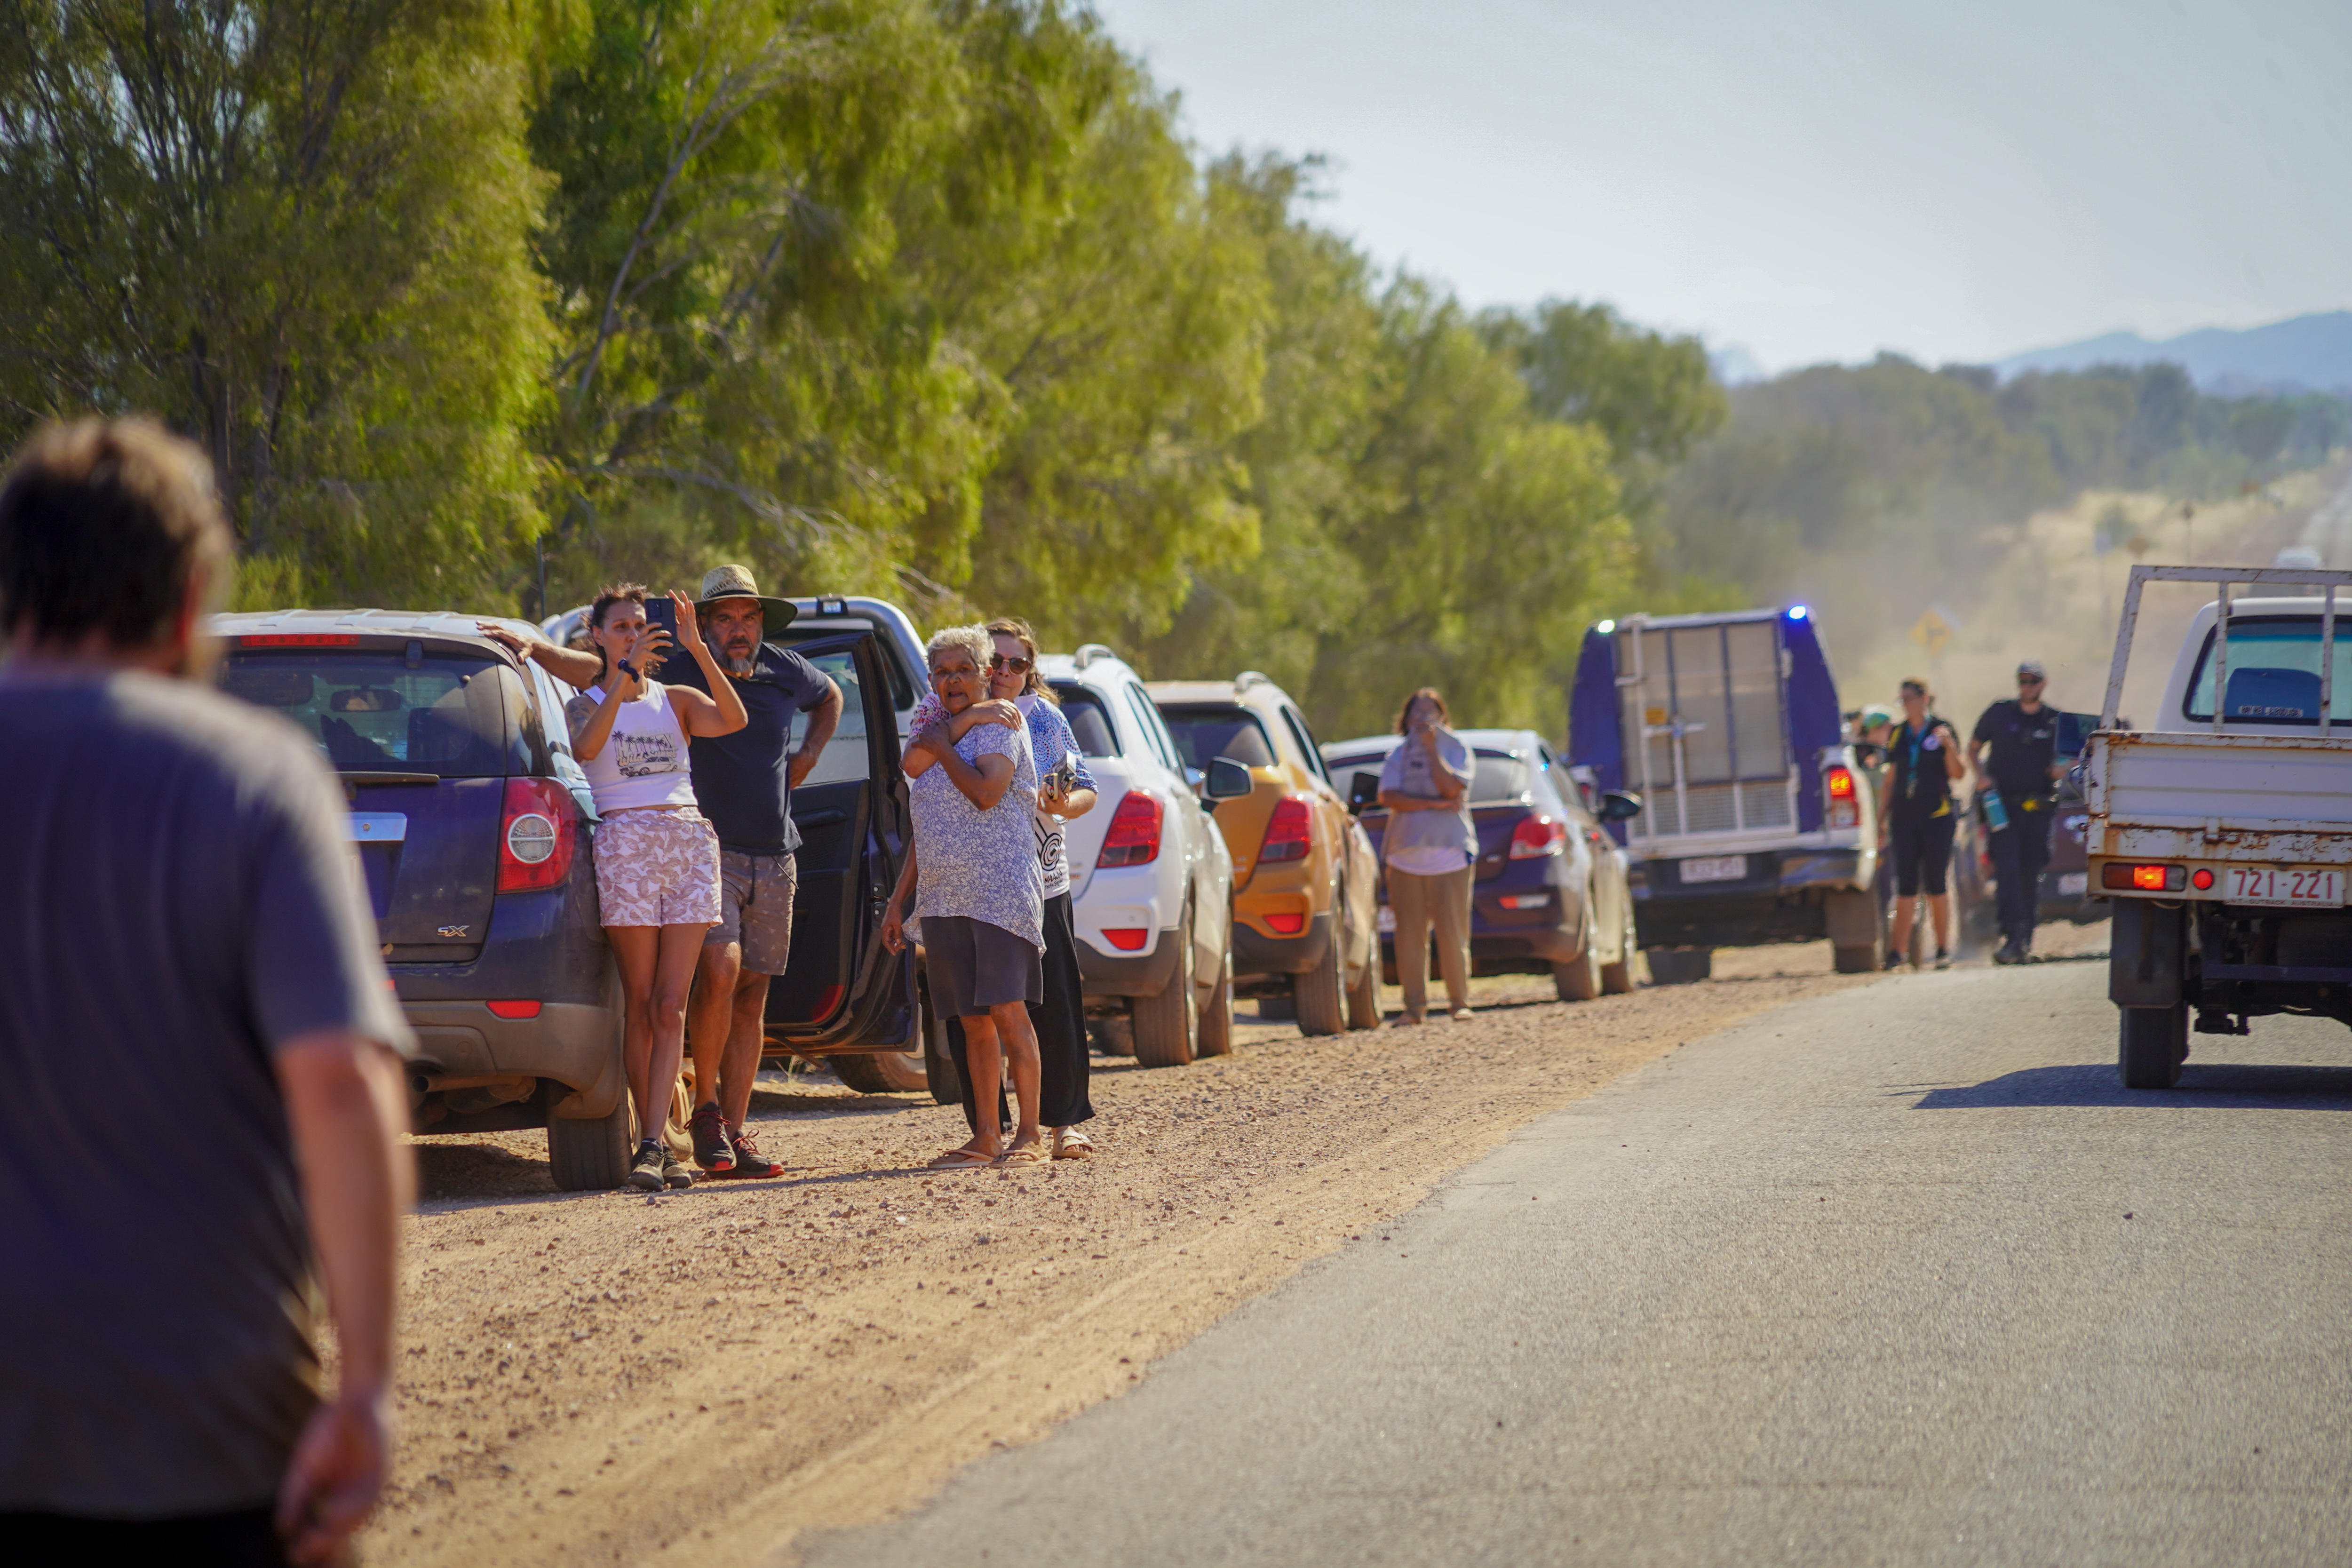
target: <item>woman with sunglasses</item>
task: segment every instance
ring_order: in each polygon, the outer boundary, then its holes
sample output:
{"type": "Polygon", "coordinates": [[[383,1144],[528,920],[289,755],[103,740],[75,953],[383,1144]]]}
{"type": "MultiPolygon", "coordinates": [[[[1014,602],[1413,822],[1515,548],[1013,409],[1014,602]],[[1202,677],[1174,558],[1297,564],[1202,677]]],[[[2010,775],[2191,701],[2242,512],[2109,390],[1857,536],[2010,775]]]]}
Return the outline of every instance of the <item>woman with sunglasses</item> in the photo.
{"type": "Polygon", "coordinates": [[[971,1140],[932,1163],[941,1167],[1040,1163],[1046,1158],[1040,1132],[1040,1060],[1030,1006],[1044,1003],[1044,900],[1034,828],[1039,780],[1025,723],[974,722],[952,735],[952,721],[986,699],[986,667],[994,650],[986,627],[950,627],[933,636],[927,649],[932,689],[944,717],[917,731],[903,753],[915,826],[914,841],[884,920],[883,941],[893,953],[905,948],[904,915],[910,890],[924,944],[932,1004],[941,1016],[960,1021],[967,1042],[967,1081],[994,1086],[1010,1065],[1019,1112],[1013,1142],[1005,1148],[998,1116],[980,1117],[971,1140]]]}

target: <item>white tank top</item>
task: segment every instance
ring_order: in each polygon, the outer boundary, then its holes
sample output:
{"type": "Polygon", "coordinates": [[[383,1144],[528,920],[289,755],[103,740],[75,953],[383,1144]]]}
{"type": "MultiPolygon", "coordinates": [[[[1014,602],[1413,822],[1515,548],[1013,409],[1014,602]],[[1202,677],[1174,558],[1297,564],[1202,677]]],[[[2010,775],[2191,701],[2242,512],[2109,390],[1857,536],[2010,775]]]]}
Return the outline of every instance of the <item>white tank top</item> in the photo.
{"type": "MultiPolygon", "coordinates": [[[[644,695],[621,703],[606,742],[594,758],[582,762],[599,814],[640,807],[692,806],[697,804],[691,779],[688,742],[663,683],[648,681],[644,695]]],[[[606,695],[601,686],[588,688],[586,695],[601,705],[606,695]]]]}

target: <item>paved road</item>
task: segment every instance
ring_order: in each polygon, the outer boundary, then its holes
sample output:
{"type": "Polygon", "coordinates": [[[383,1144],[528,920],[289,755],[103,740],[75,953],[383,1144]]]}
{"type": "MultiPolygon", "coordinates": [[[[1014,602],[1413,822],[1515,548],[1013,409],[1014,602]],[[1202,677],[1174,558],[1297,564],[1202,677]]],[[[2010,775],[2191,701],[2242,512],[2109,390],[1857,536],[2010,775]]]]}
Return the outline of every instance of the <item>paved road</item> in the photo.
{"type": "Polygon", "coordinates": [[[1531,1128],[1408,1215],[1235,1315],[1048,1440],[975,1465],[919,1514],[808,1544],[818,1568],[1038,1562],[1059,1564],[1990,1563],[2342,1563],[2352,1562],[2352,1034],[2335,1025],[2262,1019],[2249,1039],[2200,1037],[2179,1092],[2130,1095],[2116,1088],[2101,963],[1913,975],[1802,1004],[1693,1046],[1531,1128]]]}

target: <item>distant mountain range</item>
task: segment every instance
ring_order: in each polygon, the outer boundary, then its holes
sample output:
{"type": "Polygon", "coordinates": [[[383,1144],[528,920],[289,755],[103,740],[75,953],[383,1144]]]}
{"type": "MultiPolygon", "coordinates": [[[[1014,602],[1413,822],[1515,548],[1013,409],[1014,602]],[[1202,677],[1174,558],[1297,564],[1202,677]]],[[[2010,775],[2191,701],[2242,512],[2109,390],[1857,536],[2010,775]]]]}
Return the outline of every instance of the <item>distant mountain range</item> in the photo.
{"type": "Polygon", "coordinates": [[[2025,371],[2080,370],[2101,364],[2137,365],[2168,361],[2181,365],[2204,393],[2224,395],[2287,391],[2325,391],[2352,395],[2352,310],[2306,315],[2247,330],[2203,329],[2154,342],[2133,332],[2111,333],[2074,343],[2026,352],[1999,362],[1996,367],[2004,379],[2025,371]]]}

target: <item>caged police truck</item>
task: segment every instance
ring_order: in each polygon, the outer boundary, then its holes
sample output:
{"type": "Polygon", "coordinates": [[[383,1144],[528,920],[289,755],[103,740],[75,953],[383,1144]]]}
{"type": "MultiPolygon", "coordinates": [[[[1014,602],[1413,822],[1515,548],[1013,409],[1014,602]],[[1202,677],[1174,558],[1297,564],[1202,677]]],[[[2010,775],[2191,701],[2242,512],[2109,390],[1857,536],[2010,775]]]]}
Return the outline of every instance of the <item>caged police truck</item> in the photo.
{"type": "Polygon", "coordinates": [[[2352,670],[2338,617],[2352,573],[2315,569],[2140,566],[2131,572],[2102,713],[2079,770],[2088,818],[2085,837],[2090,889],[2111,901],[2110,997],[2119,1009],[2119,1077],[2126,1089],[2176,1087],[2193,1032],[2240,1036],[2256,1015],[2294,1014],[2352,1021],[2352,670]],[[2116,718],[2146,583],[2211,584],[2217,595],[2197,613],[2177,654],[2153,726],[2125,730],[2116,718]]]}
{"type": "Polygon", "coordinates": [[[1678,984],[1706,977],[1714,947],[1831,940],[1840,973],[1875,971],[1885,950],[1885,908],[1875,889],[1879,861],[1876,795],[1842,730],[1836,689],[1810,610],[1801,605],[1730,613],[1631,617],[1597,624],[1585,635],[1570,699],[1570,771],[1596,790],[1637,793],[1645,807],[1636,818],[1610,825],[1632,858],[1637,931],[1655,984],[1678,984]]]}

